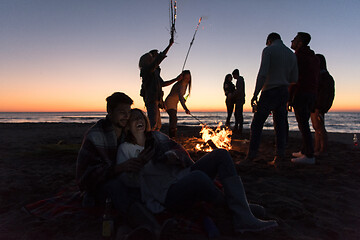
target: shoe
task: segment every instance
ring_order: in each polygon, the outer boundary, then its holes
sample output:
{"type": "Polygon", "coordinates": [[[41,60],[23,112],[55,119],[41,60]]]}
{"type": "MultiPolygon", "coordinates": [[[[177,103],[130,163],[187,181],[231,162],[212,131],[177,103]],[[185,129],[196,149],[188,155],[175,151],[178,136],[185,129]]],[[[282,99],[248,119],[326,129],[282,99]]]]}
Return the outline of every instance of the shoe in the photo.
{"type": "Polygon", "coordinates": [[[304,156],[296,158],[291,159],[291,162],[295,163],[304,164],[315,164],[315,158],[313,157],[306,157],[304,154],[304,156]]]}
{"type": "Polygon", "coordinates": [[[296,158],[298,158],[304,156],[304,153],[303,155],[301,151],[298,152],[296,152],[292,153],[292,156],[296,158]]]}

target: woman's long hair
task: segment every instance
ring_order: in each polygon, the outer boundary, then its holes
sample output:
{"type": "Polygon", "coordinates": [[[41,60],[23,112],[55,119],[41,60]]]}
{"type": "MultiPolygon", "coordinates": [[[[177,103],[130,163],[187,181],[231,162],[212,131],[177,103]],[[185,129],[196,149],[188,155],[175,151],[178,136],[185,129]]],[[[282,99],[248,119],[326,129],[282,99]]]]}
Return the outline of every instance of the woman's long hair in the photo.
{"type": "Polygon", "coordinates": [[[189,79],[190,78],[187,86],[188,88],[188,93],[187,97],[190,96],[192,83],[191,84],[192,80],[191,74],[189,70],[185,70],[184,69],[183,74],[185,78],[185,75],[189,75],[189,79]]]}
{"type": "Polygon", "coordinates": [[[232,78],[232,75],[230,74],[228,74],[225,76],[224,83],[227,82],[231,82],[232,78]]]}

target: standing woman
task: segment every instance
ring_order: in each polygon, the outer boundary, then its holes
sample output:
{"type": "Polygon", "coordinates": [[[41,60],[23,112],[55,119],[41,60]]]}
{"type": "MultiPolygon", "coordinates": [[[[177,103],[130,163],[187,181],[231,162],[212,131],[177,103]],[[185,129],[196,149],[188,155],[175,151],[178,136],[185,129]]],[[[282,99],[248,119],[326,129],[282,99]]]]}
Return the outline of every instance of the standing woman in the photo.
{"type": "Polygon", "coordinates": [[[335,93],[335,85],[333,77],[329,73],[327,69],[325,57],[320,54],[316,54],[320,61],[320,71],[318,87],[317,95],[314,112],[311,113],[311,119],[313,127],[315,131],[315,135],[314,154],[316,156],[327,156],[327,147],[328,139],[327,132],[325,128],[325,115],[331,107],[334,99],[335,93]]]}
{"type": "Polygon", "coordinates": [[[179,100],[181,104],[186,113],[186,114],[190,114],[190,112],[185,104],[186,100],[184,96],[188,87],[188,96],[190,95],[191,89],[191,75],[189,70],[186,70],[182,72],[182,79],[175,83],[165,101],[166,110],[169,116],[169,137],[172,138],[176,137],[177,129],[177,107],[179,100]]]}
{"type": "Polygon", "coordinates": [[[230,74],[226,74],[224,82],[223,87],[226,98],[226,101],[225,101],[227,109],[227,117],[226,121],[225,126],[230,127],[230,122],[231,116],[233,112],[236,98],[235,93],[235,86],[232,82],[232,75],[230,74]]]}

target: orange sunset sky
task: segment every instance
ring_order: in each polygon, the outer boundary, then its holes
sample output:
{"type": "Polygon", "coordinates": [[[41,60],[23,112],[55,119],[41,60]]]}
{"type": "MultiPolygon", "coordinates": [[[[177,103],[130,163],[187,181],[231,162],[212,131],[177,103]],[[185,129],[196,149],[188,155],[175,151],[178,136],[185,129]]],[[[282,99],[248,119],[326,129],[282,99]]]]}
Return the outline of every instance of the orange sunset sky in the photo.
{"type": "MultiPolygon", "coordinates": [[[[116,91],[123,91],[133,98],[135,107],[145,109],[142,99],[139,95],[141,80],[139,76],[138,61],[141,55],[152,49],[163,50],[167,45],[170,37],[169,28],[169,0],[109,1],[45,1],[5,0],[0,2],[0,44],[1,48],[0,61],[0,112],[33,111],[105,111],[105,98],[116,91]]],[[[360,46],[359,17],[360,1],[287,1],[283,0],[267,1],[203,1],[177,0],[178,12],[176,26],[175,42],[161,66],[163,79],[168,80],[177,76],[181,71],[199,16],[203,18],[190,52],[185,68],[191,70],[193,82],[192,92],[187,102],[190,111],[225,111],[225,96],[222,88],[225,75],[237,67],[245,80],[246,92],[245,111],[249,111],[262,52],[267,35],[271,32],[278,32],[287,47],[298,31],[308,32],[313,36],[309,46],[317,53],[322,53],[326,57],[329,72],[333,75],[336,85],[336,94],[332,111],[360,111],[360,70],[359,65],[360,46]]],[[[165,97],[172,87],[164,87],[165,97]]]]}

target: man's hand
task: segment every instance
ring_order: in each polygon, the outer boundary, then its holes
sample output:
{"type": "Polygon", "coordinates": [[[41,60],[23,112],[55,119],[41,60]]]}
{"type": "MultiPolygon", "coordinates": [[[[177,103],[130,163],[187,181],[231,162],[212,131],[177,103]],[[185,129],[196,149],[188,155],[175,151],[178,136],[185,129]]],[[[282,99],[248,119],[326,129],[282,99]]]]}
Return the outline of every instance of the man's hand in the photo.
{"type": "Polygon", "coordinates": [[[251,106],[254,106],[257,102],[257,96],[254,95],[252,99],[251,100],[251,106]]]}
{"type": "Polygon", "coordinates": [[[123,172],[139,172],[142,168],[144,165],[141,158],[132,158],[116,166],[116,172],[120,173],[123,172]]]}
{"type": "Polygon", "coordinates": [[[287,104],[287,110],[288,112],[292,112],[292,107],[293,109],[292,103],[288,101],[287,104]]]}
{"type": "Polygon", "coordinates": [[[154,155],[155,151],[153,148],[147,148],[142,151],[137,158],[132,158],[116,166],[115,170],[117,173],[126,172],[139,172],[143,167],[151,158],[154,155]]]}
{"type": "Polygon", "coordinates": [[[190,112],[187,108],[185,111],[186,114],[190,114],[190,112]]]}

